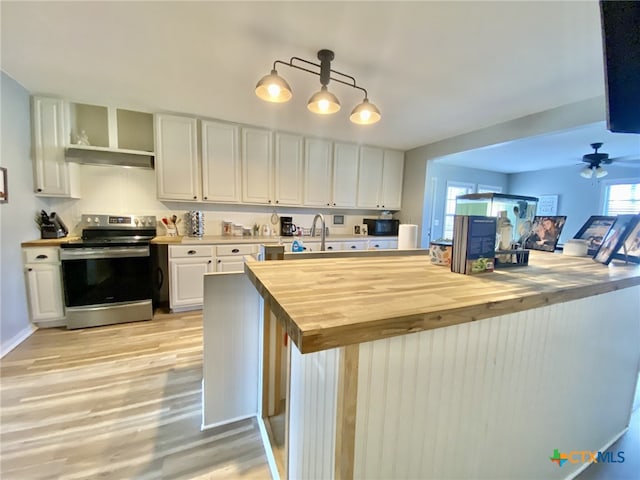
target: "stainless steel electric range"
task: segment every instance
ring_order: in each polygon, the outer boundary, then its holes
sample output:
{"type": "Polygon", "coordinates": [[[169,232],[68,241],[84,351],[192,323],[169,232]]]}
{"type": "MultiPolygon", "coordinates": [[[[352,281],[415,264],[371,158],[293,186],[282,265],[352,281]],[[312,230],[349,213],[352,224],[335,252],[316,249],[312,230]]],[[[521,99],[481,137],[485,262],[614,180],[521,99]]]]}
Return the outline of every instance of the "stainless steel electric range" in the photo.
{"type": "Polygon", "coordinates": [[[156,218],[152,216],[114,215],[82,215],[81,221],[82,233],[81,240],[71,241],[61,245],[61,256],[67,323],[67,328],[71,329],[151,319],[153,314],[152,303],[152,272],[150,250],[150,241],[156,234],[156,218]]]}

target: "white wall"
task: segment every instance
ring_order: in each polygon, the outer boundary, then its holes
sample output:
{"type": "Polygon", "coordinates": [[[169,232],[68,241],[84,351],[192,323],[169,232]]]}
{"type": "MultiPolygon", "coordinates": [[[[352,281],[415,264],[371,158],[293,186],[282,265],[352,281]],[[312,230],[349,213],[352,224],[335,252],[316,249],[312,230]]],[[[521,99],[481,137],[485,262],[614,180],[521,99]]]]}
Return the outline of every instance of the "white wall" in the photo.
{"type": "Polygon", "coordinates": [[[9,203],[0,204],[0,240],[1,262],[0,284],[1,302],[0,331],[1,351],[3,355],[33,331],[33,327],[28,318],[26,294],[21,256],[21,242],[39,238],[39,231],[34,220],[35,213],[47,207],[46,202],[33,195],[33,174],[30,152],[31,139],[30,132],[30,101],[29,92],[2,71],[0,83],[1,87],[0,102],[1,112],[1,165],[8,169],[8,183],[9,203]]]}
{"type": "Polygon", "coordinates": [[[572,238],[588,218],[592,215],[602,215],[602,201],[605,184],[623,179],[633,182],[640,182],[640,162],[637,162],[637,167],[633,165],[627,165],[623,166],[614,164],[607,165],[608,176],[601,179],[585,179],[579,175],[580,165],[530,172],[509,175],[509,189],[508,193],[531,196],[550,195],[558,195],[558,215],[566,215],[567,219],[561,235],[559,243],[563,243],[567,240],[572,238]]]}

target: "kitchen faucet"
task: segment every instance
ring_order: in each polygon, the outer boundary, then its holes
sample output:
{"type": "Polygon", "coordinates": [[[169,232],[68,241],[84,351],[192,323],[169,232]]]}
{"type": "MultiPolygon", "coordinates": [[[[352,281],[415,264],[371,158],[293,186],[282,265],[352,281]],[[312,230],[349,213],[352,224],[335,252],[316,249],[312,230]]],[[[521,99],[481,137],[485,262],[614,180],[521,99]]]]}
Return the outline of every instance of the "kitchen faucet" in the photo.
{"type": "Polygon", "coordinates": [[[319,218],[321,221],[321,243],[320,250],[325,252],[325,243],[326,235],[325,220],[323,214],[319,213],[320,214],[316,214],[313,220],[312,226],[310,234],[312,237],[315,236],[316,226],[316,222],[319,218]]]}

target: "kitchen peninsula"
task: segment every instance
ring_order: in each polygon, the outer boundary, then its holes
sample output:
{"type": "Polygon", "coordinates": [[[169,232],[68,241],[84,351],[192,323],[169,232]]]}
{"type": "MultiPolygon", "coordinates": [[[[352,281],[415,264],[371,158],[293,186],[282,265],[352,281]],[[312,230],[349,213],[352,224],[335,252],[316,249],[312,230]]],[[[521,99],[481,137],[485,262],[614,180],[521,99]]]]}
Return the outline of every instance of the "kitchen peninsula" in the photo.
{"type": "Polygon", "coordinates": [[[293,340],[288,381],[285,461],[287,478],[567,478],[587,464],[568,464],[561,469],[549,459],[554,450],[603,450],[627,429],[640,359],[640,266],[617,264],[606,267],[589,259],[531,251],[530,265],[474,276],[459,275],[429,263],[428,257],[411,256],[256,262],[246,263],[245,273],[293,340]]]}

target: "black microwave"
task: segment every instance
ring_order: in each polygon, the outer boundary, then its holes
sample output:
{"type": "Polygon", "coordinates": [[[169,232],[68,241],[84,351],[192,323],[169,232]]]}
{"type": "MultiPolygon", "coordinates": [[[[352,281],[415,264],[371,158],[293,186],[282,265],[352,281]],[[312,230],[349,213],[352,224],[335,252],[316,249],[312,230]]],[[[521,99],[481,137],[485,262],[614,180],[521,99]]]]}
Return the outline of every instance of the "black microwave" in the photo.
{"type": "Polygon", "coordinates": [[[399,228],[399,220],[393,219],[368,219],[364,218],[363,222],[367,227],[368,235],[381,236],[397,236],[399,228]]]}

